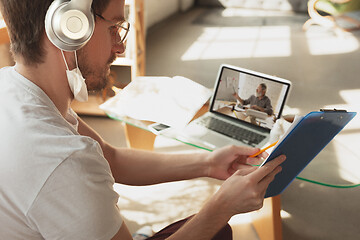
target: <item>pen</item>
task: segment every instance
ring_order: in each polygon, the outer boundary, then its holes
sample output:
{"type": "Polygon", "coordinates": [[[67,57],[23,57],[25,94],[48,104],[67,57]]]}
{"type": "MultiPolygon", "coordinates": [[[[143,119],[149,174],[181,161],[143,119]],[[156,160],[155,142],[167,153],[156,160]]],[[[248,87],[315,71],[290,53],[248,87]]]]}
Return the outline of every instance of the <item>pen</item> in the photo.
{"type": "Polygon", "coordinates": [[[236,113],[234,109],[233,112],[235,115],[237,119],[238,117],[236,113]]]}
{"type": "Polygon", "coordinates": [[[279,142],[277,141],[273,143],[266,147],[262,149],[258,152],[248,157],[255,157],[262,153],[268,149],[274,146],[279,142]]]}

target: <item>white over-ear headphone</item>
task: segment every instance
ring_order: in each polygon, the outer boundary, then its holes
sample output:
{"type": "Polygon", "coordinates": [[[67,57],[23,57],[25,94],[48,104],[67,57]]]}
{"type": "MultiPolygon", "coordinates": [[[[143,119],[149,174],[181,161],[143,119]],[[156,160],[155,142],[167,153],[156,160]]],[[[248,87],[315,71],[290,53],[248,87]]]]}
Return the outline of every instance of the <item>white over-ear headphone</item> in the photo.
{"type": "Polygon", "coordinates": [[[92,0],[54,0],[47,11],[45,19],[45,27],[46,33],[50,41],[57,47],[65,51],[74,51],[79,49],[85,45],[91,37],[93,33],[95,24],[93,15],[91,9],[92,0]]]}

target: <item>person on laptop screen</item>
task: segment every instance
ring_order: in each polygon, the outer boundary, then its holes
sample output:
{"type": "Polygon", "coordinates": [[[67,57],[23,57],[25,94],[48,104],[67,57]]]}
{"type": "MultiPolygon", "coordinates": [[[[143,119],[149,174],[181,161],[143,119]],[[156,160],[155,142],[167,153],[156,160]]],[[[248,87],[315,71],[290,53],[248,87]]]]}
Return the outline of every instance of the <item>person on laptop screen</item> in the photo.
{"type": "Polygon", "coordinates": [[[240,97],[236,92],[233,95],[240,103],[242,106],[250,104],[250,108],[259,111],[267,113],[270,117],[273,113],[273,109],[271,104],[271,100],[266,95],[267,87],[265,83],[261,83],[257,88],[255,94],[256,95],[252,95],[247,99],[245,100],[241,98],[240,97]]]}
{"type": "Polygon", "coordinates": [[[247,123],[257,127],[262,127],[258,130],[267,132],[272,129],[277,119],[280,118],[290,87],[290,81],[283,79],[246,69],[224,64],[220,69],[214,90],[213,103],[210,110],[218,116],[224,117],[228,120],[240,125],[250,127],[247,123]]]}

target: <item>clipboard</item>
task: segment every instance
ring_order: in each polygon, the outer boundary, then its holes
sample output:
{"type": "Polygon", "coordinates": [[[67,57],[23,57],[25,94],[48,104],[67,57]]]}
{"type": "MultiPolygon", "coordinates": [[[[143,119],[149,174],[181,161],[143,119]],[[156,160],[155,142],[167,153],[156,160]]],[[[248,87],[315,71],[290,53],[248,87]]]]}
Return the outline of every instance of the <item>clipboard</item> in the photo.
{"type": "Polygon", "coordinates": [[[356,113],[343,110],[321,110],[318,112],[311,112],[293,124],[289,131],[279,142],[274,148],[274,149],[260,167],[280,155],[285,154],[288,158],[281,164],[282,168],[282,171],[276,175],[274,180],[269,185],[264,198],[275,196],[282,193],[287,187],[296,177],[337,134],[355,117],[356,113]]]}

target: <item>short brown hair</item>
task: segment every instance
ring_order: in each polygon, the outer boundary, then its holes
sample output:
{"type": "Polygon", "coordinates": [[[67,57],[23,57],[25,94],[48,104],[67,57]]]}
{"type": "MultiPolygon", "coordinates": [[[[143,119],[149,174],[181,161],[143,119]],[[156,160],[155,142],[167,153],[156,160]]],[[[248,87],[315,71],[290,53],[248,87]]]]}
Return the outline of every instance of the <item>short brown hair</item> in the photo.
{"type": "MultiPolygon", "coordinates": [[[[44,24],[46,12],[53,0],[0,0],[0,9],[6,23],[11,43],[11,51],[14,57],[18,55],[22,56],[26,63],[31,65],[35,64],[42,63],[45,52],[42,45],[42,38],[45,31],[45,24],[44,24]]],[[[107,6],[110,0],[93,0],[92,7],[95,13],[101,14],[107,6]]]]}
{"type": "Polygon", "coordinates": [[[267,87],[265,83],[261,83],[260,85],[263,91],[266,91],[267,89],[267,87]]]}

